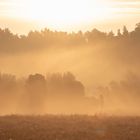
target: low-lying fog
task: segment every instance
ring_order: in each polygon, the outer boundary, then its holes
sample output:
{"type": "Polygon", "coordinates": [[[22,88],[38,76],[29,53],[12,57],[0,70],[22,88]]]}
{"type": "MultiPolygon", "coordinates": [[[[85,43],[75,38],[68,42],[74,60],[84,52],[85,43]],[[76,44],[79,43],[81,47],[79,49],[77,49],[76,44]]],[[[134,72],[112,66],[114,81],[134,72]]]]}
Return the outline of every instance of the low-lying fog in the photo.
{"type": "MultiPolygon", "coordinates": [[[[138,107],[140,104],[140,62],[139,64],[140,57],[139,53],[140,49],[138,41],[136,37],[131,36],[132,40],[131,41],[130,36],[133,32],[126,35],[121,35],[116,37],[111,34],[105,35],[106,39],[100,39],[89,44],[90,39],[84,38],[85,42],[77,45],[73,43],[74,45],[61,44],[57,45],[58,40],[54,44],[49,46],[44,44],[41,46],[36,40],[36,38],[32,38],[34,43],[31,47],[29,41],[30,37],[29,34],[26,42],[26,44],[16,41],[16,48],[13,44],[7,43],[4,48],[2,42],[0,45],[0,72],[1,70],[0,79],[0,114],[7,114],[17,113],[22,114],[27,113],[34,114],[44,114],[48,113],[71,114],[79,113],[86,114],[96,114],[139,115],[140,111],[138,107]],[[24,49],[24,45],[27,47],[24,49]]],[[[16,39],[24,42],[24,35],[21,39],[16,39]]]]}

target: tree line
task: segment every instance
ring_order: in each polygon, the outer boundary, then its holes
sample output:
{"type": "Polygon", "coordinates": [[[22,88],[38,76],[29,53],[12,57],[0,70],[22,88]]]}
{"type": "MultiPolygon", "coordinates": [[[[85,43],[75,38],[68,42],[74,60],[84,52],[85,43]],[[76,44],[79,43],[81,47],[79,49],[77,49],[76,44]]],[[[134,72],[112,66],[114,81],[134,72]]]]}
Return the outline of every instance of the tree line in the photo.
{"type": "Polygon", "coordinates": [[[140,45],[139,43],[140,35],[140,23],[138,23],[133,31],[129,32],[126,26],[124,26],[122,32],[119,28],[116,35],[111,31],[108,33],[100,31],[96,29],[94,29],[90,31],[84,32],[80,31],[76,33],[74,32],[70,33],[59,31],[52,31],[46,28],[40,31],[31,31],[27,34],[29,35],[23,35],[13,34],[8,28],[4,29],[0,29],[0,52],[22,52],[32,50],[37,50],[43,48],[47,48],[51,46],[73,46],[90,45],[94,45],[102,43],[108,45],[111,43],[115,44],[116,42],[118,45],[123,44],[133,44],[140,45]]]}
{"type": "Polygon", "coordinates": [[[40,74],[32,74],[30,75],[26,78],[17,79],[16,76],[9,74],[0,74],[0,108],[6,108],[5,111],[9,105],[9,109],[13,104],[16,104],[22,108],[22,107],[27,109],[25,110],[33,111],[33,112],[37,111],[40,112],[44,105],[49,101],[54,102],[52,101],[57,101],[56,100],[61,102],[65,101],[67,102],[68,100],[72,102],[74,100],[77,102],[85,97],[85,90],[84,86],[81,82],[77,80],[73,74],[69,72],[63,74],[59,73],[48,74],[46,77],[44,75],[40,74]]]}

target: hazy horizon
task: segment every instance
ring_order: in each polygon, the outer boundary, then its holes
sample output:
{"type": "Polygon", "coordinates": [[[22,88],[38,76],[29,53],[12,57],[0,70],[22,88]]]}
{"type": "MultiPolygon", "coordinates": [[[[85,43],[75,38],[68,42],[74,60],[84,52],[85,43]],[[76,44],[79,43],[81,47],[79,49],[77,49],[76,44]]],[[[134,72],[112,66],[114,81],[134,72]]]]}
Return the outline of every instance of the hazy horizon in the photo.
{"type": "Polygon", "coordinates": [[[71,32],[80,30],[85,31],[90,30],[93,28],[97,28],[103,31],[108,31],[113,30],[115,33],[117,29],[124,27],[125,24],[130,31],[134,29],[135,23],[139,22],[140,6],[140,0],[131,1],[133,0],[118,0],[120,1],[112,0],[84,0],[80,1],[68,0],[67,1],[61,0],[57,1],[55,0],[51,1],[47,0],[38,0],[35,2],[32,0],[0,0],[0,28],[9,28],[12,32],[20,34],[27,34],[31,30],[35,30],[33,29],[39,30],[46,27],[52,30],[65,31],[71,32]]]}
{"type": "Polygon", "coordinates": [[[140,50],[140,23],[139,19],[140,11],[140,0],[86,0],[15,0],[0,0],[0,96],[1,106],[3,106],[1,113],[9,113],[10,111],[20,113],[24,112],[33,113],[44,113],[48,112],[59,113],[81,113],[92,114],[100,111],[101,107],[109,114],[140,115],[140,111],[136,108],[139,104],[140,80],[140,62],[139,64],[140,56],[139,54],[140,50]]]}

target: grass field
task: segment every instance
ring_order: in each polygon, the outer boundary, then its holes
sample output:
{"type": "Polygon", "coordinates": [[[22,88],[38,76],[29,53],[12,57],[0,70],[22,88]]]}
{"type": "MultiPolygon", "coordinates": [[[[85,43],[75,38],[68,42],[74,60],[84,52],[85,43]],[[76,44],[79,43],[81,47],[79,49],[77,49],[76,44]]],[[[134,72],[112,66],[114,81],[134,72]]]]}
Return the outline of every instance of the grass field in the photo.
{"type": "Polygon", "coordinates": [[[140,140],[140,117],[111,117],[85,116],[76,115],[68,116],[57,116],[53,115],[39,116],[20,116],[13,115],[9,116],[1,116],[0,119],[0,140],[140,140]]]}

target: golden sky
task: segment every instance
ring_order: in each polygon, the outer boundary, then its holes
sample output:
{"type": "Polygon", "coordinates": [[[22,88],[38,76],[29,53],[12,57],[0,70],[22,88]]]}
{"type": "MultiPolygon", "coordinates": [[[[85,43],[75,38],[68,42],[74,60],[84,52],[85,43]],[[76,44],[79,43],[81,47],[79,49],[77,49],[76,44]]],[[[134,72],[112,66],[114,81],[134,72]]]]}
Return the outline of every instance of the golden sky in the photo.
{"type": "Polygon", "coordinates": [[[110,31],[111,29],[115,30],[118,28],[122,28],[123,25],[127,25],[129,29],[134,28],[136,23],[140,21],[139,19],[140,15],[140,0],[0,0],[0,27],[3,28],[8,27],[14,32],[22,34],[27,32],[32,29],[40,29],[46,27],[56,30],[75,31],[80,30],[89,30],[94,27],[106,31],[110,31]]]}

